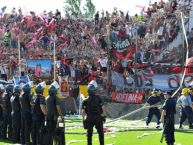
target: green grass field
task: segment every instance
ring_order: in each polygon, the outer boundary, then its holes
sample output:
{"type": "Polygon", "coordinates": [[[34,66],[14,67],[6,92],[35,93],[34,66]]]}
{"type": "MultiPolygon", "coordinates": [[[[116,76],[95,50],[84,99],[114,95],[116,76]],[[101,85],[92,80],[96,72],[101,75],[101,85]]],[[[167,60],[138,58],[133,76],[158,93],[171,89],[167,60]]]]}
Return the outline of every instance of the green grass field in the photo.
{"type": "MultiPolygon", "coordinates": [[[[144,124],[143,120],[142,122],[138,121],[137,122],[133,121],[128,121],[122,120],[113,124],[112,124],[106,127],[110,132],[106,134],[105,135],[105,145],[161,145],[160,141],[161,135],[161,130],[157,130],[153,129],[155,124],[153,122],[151,128],[149,129],[141,128],[140,132],[139,129],[138,131],[140,124],[144,124]],[[126,131],[120,132],[119,131],[124,129],[128,129],[130,131],[126,131]]],[[[82,129],[81,125],[82,125],[81,119],[79,118],[70,118],[66,119],[66,145],[86,145],[86,130],[82,129]],[[80,133],[78,134],[73,134],[75,133],[80,133]]],[[[193,138],[193,131],[184,132],[180,132],[176,131],[175,134],[176,141],[176,145],[192,145],[193,143],[192,136],[193,138]]],[[[99,145],[98,139],[98,135],[94,133],[93,138],[93,145],[99,145]]],[[[12,145],[12,144],[4,142],[0,142],[0,145],[12,145]]],[[[165,141],[164,143],[163,141],[162,145],[166,145],[165,141]]],[[[96,130],[93,131],[96,132],[96,130]]]]}
{"type": "MultiPolygon", "coordinates": [[[[161,145],[160,141],[161,133],[160,131],[131,131],[129,132],[125,132],[117,133],[109,135],[105,135],[105,144],[114,145],[161,145]],[[138,138],[138,136],[142,136],[145,134],[150,134],[141,138],[138,138]]],[[[176,144],[179,145],[192,145],[192,139],[193,133],[177,133],[175,134],[176,140],[176,144]]],[[[71,144],[74,145],[86,145],[86,135],[67,135],[66,138],[67,143],[72,142],[76,140],[80,142],[75,142],[71,144]]],[[[99,136],[95,135],[93,137],[93,145],[99,145],[98,141],[98,137],[99,136]]],[[[165,141],[161,144],[165,145],[165,141]]]]}

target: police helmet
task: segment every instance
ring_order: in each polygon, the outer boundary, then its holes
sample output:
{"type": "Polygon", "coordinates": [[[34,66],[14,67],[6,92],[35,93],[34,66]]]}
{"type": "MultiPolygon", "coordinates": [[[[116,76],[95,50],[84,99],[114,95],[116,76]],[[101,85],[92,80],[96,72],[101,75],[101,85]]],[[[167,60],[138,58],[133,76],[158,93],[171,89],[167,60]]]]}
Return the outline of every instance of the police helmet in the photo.
{"type": "Polygon", "coordinates": [[[96,91],[96,89],[94,85],[88,85],[88,93],[90,94],[94,94],[96,91]]]}
{"type": "Polygon", "coordinates": [[[153,91],[155,92],[159,92],[159,90],[154,88],[153,91]]]}
{"type": "Polygon", "coordinates": [[[43,94],[44,88],[39,84],[38,84],[35,89],[36,94],[43,94]]]}
{"type": "Polygon", "coordinates": [[[184,95],[188,94],[188,88],[183,88],[181,94],[184,95]]]}
{"type": "Polygon", "coordinates": [[[29,84],[25,84],[22,88],[23,92],[30,92],[31,90],[31,86],[29,84]]]}
{"type": "Polygon", "coordinates": [[[98,86],[97,82],[94,80],[92,80],[88,85],[88,86],[93,85],[95,88],[95,90],[98,86]]]}
{"type": "Polygon", "coordinates": [[[10,84],[5,87],[7,88],[5,88],[7,93],[13,93],[13,91],[14,85],[12,84],[10,84]]]}
{"type": "Polygon", "coordinates": [[[57,94],[57,88],[52,85],[51,85],[48,90],[49,95],[52,96],[57,94]]]}
{"type": "Polygon", "coordinates": [[[4,92],[4,88],[3,84],[0,84],[0,93],[3,93],[4,92]]]}
{"type": "Polygon", "coordinates": [[[55,81],[50,85],[53,86],[57,89],[61,88],[60,87],[57,81],[55,81]]]}
{"type": "Polygon", "coordinates": [[[19,85],[15,85],[17,86],[14,86],[14,93],[20,93],[21,91],[21,87],[19,85]]]}
{"type": "Polygon", "coordinates": [[[158,91],[155,89],[153,89],[152,93],[151,91],[151,96],[157,96],[158,95],[158,91]]]}
{"type": "Polygon", "coordinates": [[[189,87],[193,88],[193,80],[189,85],[189,87]]]}
{"type": "Polygon", "coordinates": [[[41,85],[44,89],[46,86],[46,85],[45,81],[42,82],[38,84],[41,85]]]}

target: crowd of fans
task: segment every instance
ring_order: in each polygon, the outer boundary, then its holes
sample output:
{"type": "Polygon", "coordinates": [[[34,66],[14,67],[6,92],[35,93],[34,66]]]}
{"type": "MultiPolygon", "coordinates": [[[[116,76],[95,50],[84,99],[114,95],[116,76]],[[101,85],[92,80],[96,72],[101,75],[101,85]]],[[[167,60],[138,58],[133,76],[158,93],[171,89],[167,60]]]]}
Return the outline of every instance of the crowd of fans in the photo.
{"type": "MultiPolygon", "coordinates": [[[[173,62],[177,63],[181,61],[180,53],[178,48],[174,49],[174,53],[165,57],[171,58],[170,56],[174,57],[171,59],[166,59],[158,60],[158,57],[162,51],[165,51],[170,43],[174,41],[180,30],[180,22],[179,11],[183,9],[184,13],[188,14],[190,9],[185,2],[173,0],[166,3],[162,0],[159,1],[152,4],[150,3],[147,9],[148,10],[142,9],[141,15],[130,16],[128,11],[126,14],[121,11],[115,11],[111,13],[107,11],[97,12],[95,15],[93,20],[80,18],[76,17],[66,11],[64,19],[58,10],[54,13],[45,11],[39,15],[32,11],[31,10],[30,15],[24,15],[21,8],[17,10],[13,8],[10,14],[5,13],[6,7],[2,7],[0,15],[0,61],[1,78],[9,79],[18,72],[18,66],[20,66],[27,75],[28,72],[25,66],[26,61],[30,59],[54,59],[53,55],[54,43],[56,47],[56,59],[61,62],[57,66],[57,73],[64,78],[68,76],[71,80],[78,81],[82,84],[85,84],[94,78],[97,78],[106,84],[107,78],[108,50],[110,43],[128,39],[130,43],[136,45],[136,55],[129,58],[119,59],[112,59],[112,69],[124,74],[132,75],[136,66],[142,67],[146,64],[152,64],[158,62],[173,62]],[[21,54],[21,61],[18,60],[18,45],[20,46],[21,54]],[[110,25],[110,30],[111,42],[107,41],[108,30],[110,25]]],[[[163,68],[151,65],[154,71],[158,73],[162,73],[163,68]]]]}

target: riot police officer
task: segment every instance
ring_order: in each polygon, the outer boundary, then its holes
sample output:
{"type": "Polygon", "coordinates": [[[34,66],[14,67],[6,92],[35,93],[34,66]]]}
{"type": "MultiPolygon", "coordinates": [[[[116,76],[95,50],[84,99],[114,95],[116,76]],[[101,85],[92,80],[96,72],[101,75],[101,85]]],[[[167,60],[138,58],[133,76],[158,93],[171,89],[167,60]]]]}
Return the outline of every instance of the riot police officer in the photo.
{"type": "Polygon", "coordinates": [[[43,95],[44,89],[44,87],[40,84],[38,84],[35,89],[36,94],[32,97],[31,103],[32,117],[32,145],[41,145],[41,135],[40,130],[41,128],[44,124],[46,112],[46,108],[45,99],[43,95]]]}
{"type": "Polygon", "coordinates": [[[2,128],[3,118],[3,114],[2,105],[3,107],[2,100],[2,96],[4,92],[4,87],[1,83],[0,86],[0,139],[2,136],[2,128]]]}
{"type": "Polygon", "coordinates": [[[189,93],[192,103],[193,101],[193,86],[189,87],[189,93]]]}
{"type": "Polygon", "coordinates": [[[21,90],[20,86],[16,85],[15,87],[14,85],[14,92],[10,100],[11,104],[12,112],[11,111],[12,121],[12,126],[13,132],[12,130],[13,143],[20,143],[20,137],[21,121],[21,108],[19,100],[19,95],[20,97],[21,90]]]}
{"type": "MultiPolygon", "coordinates": [[[[189,88],[189,94],[191,98],[192,103],[193,101],[193,86],[192,84],[189,88]]],[[[193,118],[193,110],[192,112],[192,120],[193,118]]]]}
{"type": "Polygon", "coordinates": [[[19,98],[21,106],[21,143],[26,145],[30,145],[30,134],[32,122],[31,109],[31,104],[30,104],[32,97],[31,90],[31,86],[29,84],[25,84],[22,88],[23,92],[20,96],[19,98]]]}
{"type": "Polygon", "coordinates": [[[193,103],[193,83],[192,81],[189,85],[189,88],[190,96],[193,103]]]}
{"type": "Polygon", "coordinates": [[[161,100],[160,96],[158,96],[158,92],[157,90],[153,90],[150,97],[148,98],[147,103],[148,104],[149,104],[151,108],[149,108],[147,119],[146,124],[147,127],[149,123],[150,123],[153,116],[154,115],[156,116],[157,120],[157,127],[155,128],[159,128],[161,114],[159,109],[158,106],[161,100]]]}
{"type": "Polygon", "coordinates": [[[95,126],[99,135],[99,139],[100,145],[104,145],[104,140],[103,123],[106,116],[105,114],[105,110],[104,105],[101,99],[98,95],[96,95],[97,84],[95,81],[91,81],[88,85],[88,91],[89,97],[83,101],[82,106],[82,111],[83,121],[86,121],[85,129],[87,129],[87,145],[92,145],[92,141],[93,127],[95,126]]]}
{"type": "Polygon", "coordinates": [[[192,103],[190,95],[188,93],[188,88],[183,88],[182,91],[181,95],[177,102],[181,105],[181,109],[180,122],[180,127],[178,128],[182,128],[182,126],[183,122],[187,119],[186,118],[188,119],[189,127],[191,129],[193,129],[193,124],[192,126],[193,121],[192,116],[193,103],[192,103]]]}
{"type": "Polygon", "coordinates": [[[53,143],[53,139],[55,135],[56,128],[58,116],[58,113],[62,120],[63,118],[63,114],[61,110],[60,105],[61,104],[60,100],[57,96],[57,93],[59,86],[55,81],[54,83],[52,83],[48,90],[49,95],[46,99],[47,116],[47,121],[49,136],[48,141],[48,145],[52,145],[53,143]],[[52,84],[57,84],[57,86],[56,86],[52,84]]]}
{"type": "Polygon", "coordinates": [[[174,129],[175,121],[175,116],[174,116],[176,112],[176,103],[175,99],[171,98],[172,93],[168,92],[164,93],[165,100],[166,99],[162,108],[163,110],[161,116],[160,122],[163,122],[164,123],[163,128],[163,132],[167,145],[174,145],[175,139],[174,135],[175,127],[174,129]]]}
{"type": "Polygon", "coordinates": [[[3,95],[2,100],[3,116],[2,132],[2,137],[3,139],[7,139],[7,135],[8,135],[8,138],[11,139],[12,139],[12,127],[11,112],[11,106],[10,99],[13,94],[13,90],[14,86],[12,84],[8,84],[10,85],[7,85],[5,91],[6,89],[6,93],[3,95]]]}

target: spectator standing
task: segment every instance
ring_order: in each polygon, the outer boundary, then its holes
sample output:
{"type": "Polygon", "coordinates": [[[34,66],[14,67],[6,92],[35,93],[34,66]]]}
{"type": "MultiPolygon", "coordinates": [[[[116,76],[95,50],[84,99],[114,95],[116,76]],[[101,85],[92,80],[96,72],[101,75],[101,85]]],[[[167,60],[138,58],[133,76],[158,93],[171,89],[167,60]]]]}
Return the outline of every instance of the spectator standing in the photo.
{"type": "Polygon", "coordinates": [[[57,20],[60,20],[61,18],[61,13],[57,8],[56,11],[55,16],[57,20]]]}
{"type": "Polygon", "coordinates": [[[1,64],[0,66],[0,70],[1,78],[5,80],[6,82],[8,77],[7,76],[8,72],[6,64],[1,64]]]}
{"type": "Polygon", "coordinates": [[[99,22],[99,11],[97,11],[97,13],[95,15],[95,23],[98,24],[99,22]]]}
{"type": "Polygon", "coordinates": [[[4,34],[4,45],[5,47],[9,47],[10,41],[10,35],[11,37],[10,30],[8,28],[4,34]]]}

